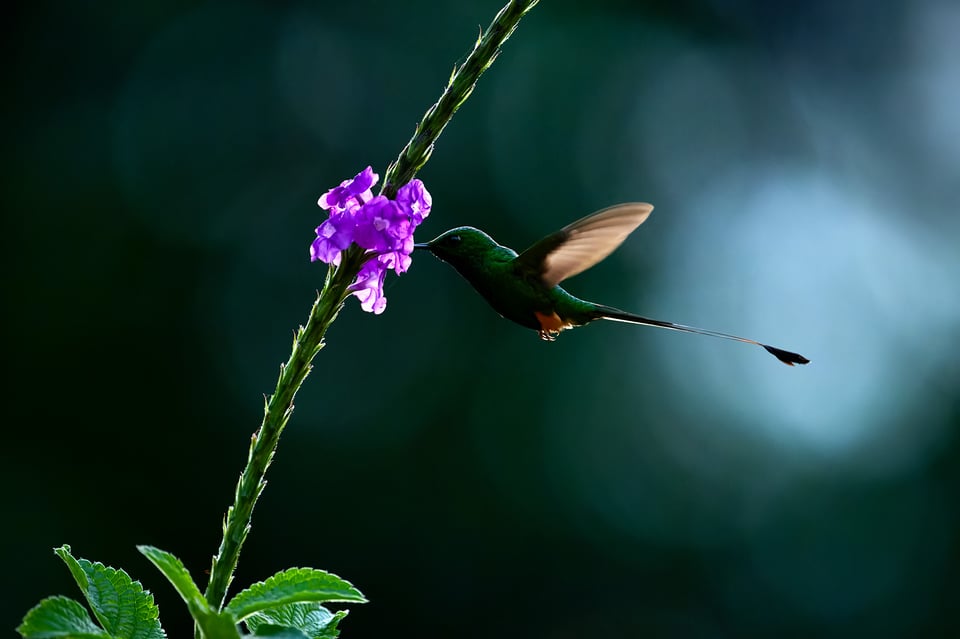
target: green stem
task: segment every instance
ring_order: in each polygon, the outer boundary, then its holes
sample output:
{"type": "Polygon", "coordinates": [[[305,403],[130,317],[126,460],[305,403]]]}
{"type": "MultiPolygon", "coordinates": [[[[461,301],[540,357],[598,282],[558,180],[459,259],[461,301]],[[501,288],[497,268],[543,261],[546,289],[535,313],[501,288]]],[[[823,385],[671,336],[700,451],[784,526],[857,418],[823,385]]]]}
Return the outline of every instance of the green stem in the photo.
{"type": "Polygon", "coordinates": [[[522,18],[539,0],[511,0],[497,14],[485,33],[481,34],[466,60],[459,68],[455,68],[439,100],[429,108],[416,128],[413,136],[393,163],[388,167],[380,194],[392,199],[399,188],[410,181],[427,161],[432,153],[434,143],[455,113],[472,92],[478,79],[493,62],[499,54],[502,46],[513,32],[522,18]]]}
{"type": "Polygon", "coordinates": [[[253,508],[265,485],[264,476],[273,458],[279,438],[293,411],[295,396],[312,367],[311,362],[324,345],[323,337],[342,307],[348,294],[348,288],[364,260],[363,250],[355,248],[344,253],[341,265],[337,268],[330,267],[323,289],[316,298],[306,325],[298,328],[289,359],[282,365],[275,392],[266,402],[261,428],[253,435],[247,462],[236,488],[234,504],[228,509],[223,529],[223,536],[218,553],[213,559],[205,599],[218,611],[222,606],[236,566],[241,548],[249,531],[253,508]]]}
{"type": "MultiPolygon", "coordinates": [[[[246,465],[236,488],[234,504],[228,509],[223,527],[223,537],[217,554],[213,559],[205,599],[217,610],[221,609],[238,562],[240,551],[250,529],[253,509],[265,486],[265,474],[273,458],[280,436],[294,409],[294,398],[311,369],[313,359],[324,345],[324,335],[337,316],[349,294],[349,287],[367,257],[362,249],[355,246],[344,252],[340,267],[329,269],[325,283],[312,308],[306,324],[297,330],[289,360],[282,366],[275,392],[267,399],[261,428],[253,435],[246,465]]],[[[439,100],[427,112],[416,128],[414,135],[386,172],[381,193],[392,199],[398,188],[412,179],[428,159],[437,138],[459,107],[470,95],[478,79],[498,55],[501,47],[516,27],[521,18],[538,0],[511,0],[497,15],[485,33],[479,38],[464,64],[456,68],[439,100]]],[[[201,637],[200,628],[195,628],[195,636],[201,637]]]]}

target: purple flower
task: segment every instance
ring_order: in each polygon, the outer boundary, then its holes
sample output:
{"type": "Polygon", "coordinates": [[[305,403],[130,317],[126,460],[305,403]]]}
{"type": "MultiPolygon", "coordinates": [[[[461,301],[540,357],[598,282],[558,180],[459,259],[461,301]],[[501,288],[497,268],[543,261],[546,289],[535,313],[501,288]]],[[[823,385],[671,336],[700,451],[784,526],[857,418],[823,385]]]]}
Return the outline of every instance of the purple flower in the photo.
{"type": "Polygon", "coordinates": [[[368,167],[353,178],[326,192],[318,201],[318,205],[329,212],[329,218],[316,228],[316,238],[310,246],[311,260],[339,265],[342,251],[355,244],[366,250],[369,257],[348,290],[359,299],[363,310],[377,314],[382,313],[386,306],[383,286],[387,270],[393,270],[399,275],[408,270],[412,262],[415,229],[429,214],[433,199],[420,180],[413,180],[399,189],[395,201],[381,195],[373,197],[370,189],[380,178],[368,167]]]}
{"type": "Polygon", "coordinates": [[[376,258],[368,261],[363,265],[354,282],[348,289],[360,300],[362,309],[367,312],[372,312],[380,315],[386,308],[386,298],[383,291],[383,287],[386,270],[381,262],[376,258]]]}
{"type": "Polygon", "coordinates": [[[388,269],[392,269],[399,275],[407,271],[412,263],[411,255],[414,242],[411,234],[409,237],[403,240],[403,244],[395,250],[382,253],[378,257],[379,261],[388,269]]]}
{"type": "Polygon", "coordinates": [[[331,213],[329,218],[316,228],[317,237],[311,245],[310,250],[311,261],[321,261],[325,263],[338,265],[340,261],[340,253],[351,245],[356,231],[356,220],[353,214],[345,211],[331,213]]]}
{"type": "Polygon", "coordinates": [[[405,238],[412,234],[412,228],[410,215],[402,211],[397,202],[390,200],[383,196],[377,196],[361,208],[356,215],[357,225],[355,240],[358,245],[369,250],[379,252],[395,250],[405,238]]]}
{"type": "Polygon", "coordinates": [[[318,205],[321,209],[347,210],[354,211],[359,208],[372,197],[371,187],[378,181],[379,175],[373,172],[372,167],[369,166],[350,180],[345,180],[337,187],[332,188],[319,198],[318,205]]]}
{"type": "Polygon", "coordinates": [[[411,216],[414,226],[419,225],[429,214],[432,204],[432,197],[425,188],[421,180],[415,179],[400,188],[397,193],[397,202],[401,208],[411,216]]]}

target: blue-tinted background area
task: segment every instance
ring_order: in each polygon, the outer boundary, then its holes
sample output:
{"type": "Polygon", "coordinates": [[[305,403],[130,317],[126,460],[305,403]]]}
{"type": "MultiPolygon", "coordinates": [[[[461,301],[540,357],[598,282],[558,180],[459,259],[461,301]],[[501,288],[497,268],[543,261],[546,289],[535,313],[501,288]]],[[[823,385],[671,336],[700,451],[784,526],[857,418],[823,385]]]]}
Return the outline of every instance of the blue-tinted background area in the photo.
{"type": "MultiPolygon", "coordinates": [[[[343,622],[344,637],[960,637],[960,367],[957,356],[960,333],[960,5],[946,0],[775,3],[743,0],[545,2],[531,12],[442,137],[421,176],[434,196],[434,211],[417,235],[423,241],[452,226],[472,223],[517,249],[591,211],[632,199],[655,203],[654,214],[611,258],[565,284],[574,294],[653,317],[743,335],[805,354],[813,363],[791,370],[751,345],[606,322],[564,334],[552,345],[500,318],[447,266],[424,254],[402,278],[389,277],[385,315],[367,316],[352,299],[330,332],[276,456],[235,583],[244,585],[295,564],[326,568],[352,581],[371,599],[343,622]]],[[[81,556],[123,567],[155,593],[170,637],[190,636],[189,619],[172,589],[134,548],[144,542],[175,552],[202,582],[262,407],[326,271],[307,260],[321,193],[371,163],[382,175],[501,0],[356,2],[165,2],[29,3],[10,9],[5,23],[2,169],[5,408],[2,467],[5,590],[0,625],[9,630],[44,595],[80,595],[51,548],[66,542],[81,556]]]]}

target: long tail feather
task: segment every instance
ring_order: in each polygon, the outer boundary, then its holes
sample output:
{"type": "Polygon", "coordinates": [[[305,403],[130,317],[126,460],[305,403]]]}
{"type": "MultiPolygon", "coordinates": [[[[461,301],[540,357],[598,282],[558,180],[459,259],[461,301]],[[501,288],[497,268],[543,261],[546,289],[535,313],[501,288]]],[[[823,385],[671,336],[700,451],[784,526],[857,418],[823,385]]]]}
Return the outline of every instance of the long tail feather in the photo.
{"type": "Polygon", "coordinates": [[[726,339],[759,346],[785,364],[792,366],[796,364],[807,364],[810,360],[799,354],[764,344],[754,340],[710,330],[687,326],[665,321],[647,318],[611,307],[597,305],[597,318],[650,326],[726,339]]]}

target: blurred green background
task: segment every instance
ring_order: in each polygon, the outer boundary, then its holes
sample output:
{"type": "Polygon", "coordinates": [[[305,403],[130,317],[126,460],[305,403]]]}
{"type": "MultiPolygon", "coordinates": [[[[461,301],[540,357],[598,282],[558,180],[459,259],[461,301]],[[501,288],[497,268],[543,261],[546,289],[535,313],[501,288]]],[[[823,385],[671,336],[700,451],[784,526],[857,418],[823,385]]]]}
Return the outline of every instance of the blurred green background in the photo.
{"type": "MultiPolygon", "coordinates": [[[[955,350],[960,331],[960,75],[960,5],[945,0],[772,3],[755,0],[545,2],[533,10],[442,137],[421,176],[434,196],[434,211],[417,235],[423,241],[452,226],[473,223],[517,250],[589,211],[630,199],[655,203],[654,216],[607,261],[567,283],[572,293],[646,315],[751,337],[808,355],[809,367],[786,369],[756,347],[606,322],[565,334],[553,345],[499,318],[447,266],[423,255],[402,278],[389,277],[387,313],[367,316],[352,299],[330,332],[279,449],[235,583],[242,586],[295,564],[326,568],[352,581],[372,600],[343,622],[344,637],[574,637],[879,637],[960,636],[960,371],[955,350]]],[[[202,581],[266,394],[325,273],[307,260],[321,193],[370,164],[382,174],[501,0],[356,2],[162,2],[20,3],[6,19],[3,172],[6,407],[2,466],[6,583],[1,622],[9,630],[44,595],[80,595],[51,547],[69,542],[77,555],[123,567],[155,593],[170,637],[190,636],[187,615],[167,582],[134,549],[143,542],[175,552],[202,581]]]]}

